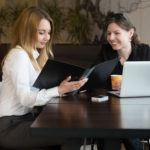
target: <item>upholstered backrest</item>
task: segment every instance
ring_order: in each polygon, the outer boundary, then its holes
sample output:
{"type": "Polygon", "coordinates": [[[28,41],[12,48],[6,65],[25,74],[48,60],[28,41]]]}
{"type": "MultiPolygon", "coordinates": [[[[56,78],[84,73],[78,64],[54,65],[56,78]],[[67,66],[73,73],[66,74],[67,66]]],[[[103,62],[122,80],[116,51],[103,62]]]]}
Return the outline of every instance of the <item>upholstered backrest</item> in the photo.
{"type": "Polygon", "coordinates": [[[0,82],[2,79],[2,71],[1,64],[2,60],[7,53],[9,49],[10,45],[11,44],[0,44],[0,82]]]}
{"type": "Polygon", "coordinates": [[[100,46],[98,45],[82,45],[66,44],[55,44],[57,45],[53,45],[53,50],[55,58],[56,59],[64,61],[77,65],[81,66],[86,68],[91,66],[91,65],[97,57],[99,52],[100,52],[100,46]]]}

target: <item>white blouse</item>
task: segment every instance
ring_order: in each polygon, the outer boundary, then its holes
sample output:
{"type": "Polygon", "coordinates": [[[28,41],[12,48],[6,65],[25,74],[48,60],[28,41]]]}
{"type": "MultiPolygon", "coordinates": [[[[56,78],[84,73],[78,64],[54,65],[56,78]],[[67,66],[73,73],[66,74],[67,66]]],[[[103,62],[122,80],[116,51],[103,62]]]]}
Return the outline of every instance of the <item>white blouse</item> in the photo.
{"type": "MultiPolygon", "coordinates": [[[[59,96],[58,90],[58,86],[50,89],[44,89],[40,90],[31,86],[33,85],[39,74],[40,73],[36,72],[26,52],[20,46],[16,46],[9,54],[6,59],[3,68],[2,85],[0,95],[0,117],[5,116],[18,115],[22,115],[26,114],[31,111],[34,106],[38,106],[45,105],[52,97],[59,96]]],[[[34,49],[33,55],[35,59],[35,61],[39,54],[36,49],[35,51],[34,49]]]]}

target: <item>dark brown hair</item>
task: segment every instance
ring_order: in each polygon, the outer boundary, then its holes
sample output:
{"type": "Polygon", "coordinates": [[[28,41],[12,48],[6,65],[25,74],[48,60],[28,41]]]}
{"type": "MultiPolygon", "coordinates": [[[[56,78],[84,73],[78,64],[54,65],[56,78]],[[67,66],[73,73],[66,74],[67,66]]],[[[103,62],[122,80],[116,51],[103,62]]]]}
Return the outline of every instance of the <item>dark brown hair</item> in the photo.
{"type": "MultiPolygon", "coordinates": [[[[120,27],[125,30],[128,31],[131,29],[134,29],[134,33],[132,37],[131,42],[135,44],[139,44],[140,42],[140,40],[136,32],[136,28],[135,27],[124,14],[120,13],[108,12],[108,13],[105,20],[104,27],[105,32],[106,32],[109,25],[109,24],[114,23],[115,23],[120,27]]],[[[106,38],[106,35],[105,36],[106,38]]]]}

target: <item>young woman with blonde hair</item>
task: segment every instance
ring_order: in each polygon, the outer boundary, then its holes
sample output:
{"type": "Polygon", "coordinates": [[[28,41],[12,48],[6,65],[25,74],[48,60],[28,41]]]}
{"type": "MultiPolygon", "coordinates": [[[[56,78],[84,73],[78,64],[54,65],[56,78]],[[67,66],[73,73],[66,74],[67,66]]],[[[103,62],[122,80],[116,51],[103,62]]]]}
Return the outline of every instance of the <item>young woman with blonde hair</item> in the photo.
{"type": "Polygon", "coordinates": [[[35,7],[31,7],[25,9],[20,15],[16,22],[15,22],[10,51],[8,53],[4,59],[2,65],[3,74],[2,79],[2,85],[0,99],[0,144],[2,147],[13,148],[32,148],[53,145],[61,145],[61,148],[67,150],[73,149],[78,150],[80,149],[81,144],[79,139],[58,139],[34,137],[30,136],[29,132],[30,126],[35,119],[32,115],[32,111],[35,106],[42,106],[46,104],[50,101],[52,97],[61,96],[65,93],[73,91],[78,89],[83,86],[87,79],[83,79],[79,81],[73,81],[69,82],[72,77],[68,77],[63,81],[56,87],[48,89],[41,89],[41,90],[33,88],[32,86],[46,62],[49,57],[53,57],[53,54],[51,50],[51,45],[54,28],[52,19],[50,17],[45,11],[39,8],[35,7]]]}

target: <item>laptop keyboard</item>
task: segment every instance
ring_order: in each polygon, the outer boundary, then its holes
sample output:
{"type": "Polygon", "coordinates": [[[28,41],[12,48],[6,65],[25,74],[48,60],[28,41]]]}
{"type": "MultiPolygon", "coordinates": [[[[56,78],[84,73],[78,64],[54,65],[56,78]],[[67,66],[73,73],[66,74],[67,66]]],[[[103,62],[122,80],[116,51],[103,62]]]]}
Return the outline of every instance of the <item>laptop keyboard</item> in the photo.
{"type": "Polygon", "coordinates": [[[120,91],[117,91],[113,92],[120,95],[120,91]]]}
{"type": "Polygon", "coordinates": [[[111,94],[115,95],[120,96],[120,91],[108,91],[109,94],[111,94]]]}

